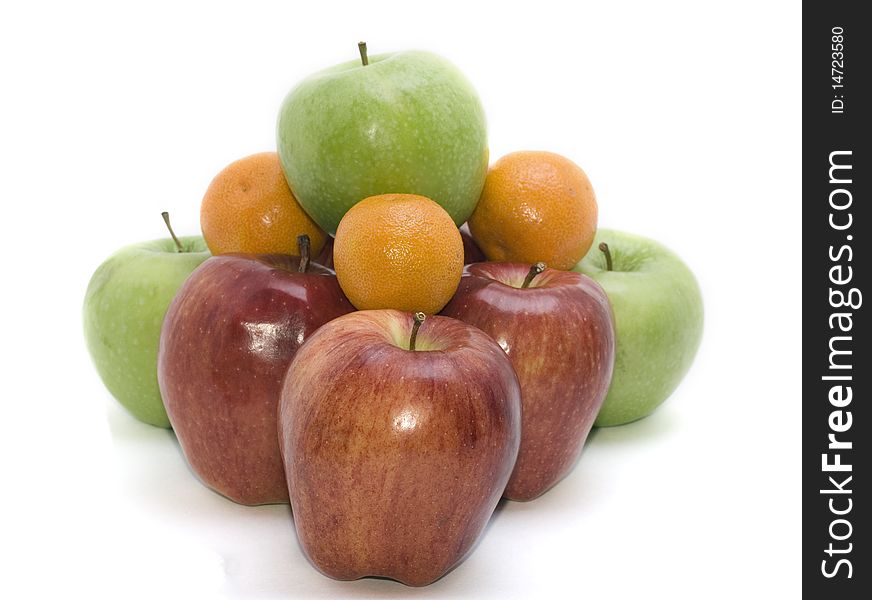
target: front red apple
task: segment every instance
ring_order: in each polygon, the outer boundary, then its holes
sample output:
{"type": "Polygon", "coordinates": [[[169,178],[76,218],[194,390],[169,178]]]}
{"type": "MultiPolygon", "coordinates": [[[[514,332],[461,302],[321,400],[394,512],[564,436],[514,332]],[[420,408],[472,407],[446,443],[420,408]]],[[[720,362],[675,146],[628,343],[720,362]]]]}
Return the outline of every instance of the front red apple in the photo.
{"type": "Polygon", "coordinates": [[[161,334],[157,372],[161,393],[172,425],[190,467],[206,485],[237,502],[250,505],[289,501],[276,432],[276,411],[283,378],[293,356],[308,336],[327,321],[353,310],[331,270],[311,264],[305,272],[298,272],[300,258],[277,255],[226,255],[209,258],[187,280],[168,309],[161,334]]]}
{"type": "Polygon", "coordinates": [[[516,376],[504,352],[484,332],[456,320],[438,316],[426,318],[415,337],[414,350],[409,350],[414,321],[411,314],[390,310],[356,312],[336,319],[319,329],[299,350],[288,371],[279,406],[279,434],[298,537],[306,554],[317,568],[331,577],[344,580],[370,576],[388,577],[414,586],[430,584],[459,563],[474,545],[499,500],[513,467],[520,438],[520,392],[516,376]]]}
{"type": "Polygon", "coordinates": [[[467,266],[456,294],[441,314],[459,319],[485,331],[501,346],[511,360],[520,381],[522,400],[522,436],[518,459],[505,491],[505,497],[515,500],[530,500],[547,491],[569,472],[576,461],[604,399],[611,379],[615,353],[613,317],[607,297],[599,285],[589,278],[578,273],[538,268],[516,263],[480,263],[467,266]]]}

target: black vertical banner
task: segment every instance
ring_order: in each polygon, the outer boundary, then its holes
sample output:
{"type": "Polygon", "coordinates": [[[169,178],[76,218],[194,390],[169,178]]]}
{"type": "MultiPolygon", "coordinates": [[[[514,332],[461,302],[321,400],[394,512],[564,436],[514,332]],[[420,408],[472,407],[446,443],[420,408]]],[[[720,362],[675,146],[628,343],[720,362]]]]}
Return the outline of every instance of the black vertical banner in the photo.
{"type": "Polygon", "coordinates": [[[836,599],[872,598],[872,537],[867,528],[872,486],[869,459],[871,441],[872,364],[866,351],[870,344],[869,314],[872,309],[872,289],[868,288],[870,265],[868,237],[872,236],[872,218],[869,210],[872,169],[869,153],[872,115],[868,81],[872,75],[872,61],[869,56],[872,22],[859,16],[860,3],[818,1],[803,4],[802,74],[803,178],[803,383],[803,588],[808,597],[836,599]]]}

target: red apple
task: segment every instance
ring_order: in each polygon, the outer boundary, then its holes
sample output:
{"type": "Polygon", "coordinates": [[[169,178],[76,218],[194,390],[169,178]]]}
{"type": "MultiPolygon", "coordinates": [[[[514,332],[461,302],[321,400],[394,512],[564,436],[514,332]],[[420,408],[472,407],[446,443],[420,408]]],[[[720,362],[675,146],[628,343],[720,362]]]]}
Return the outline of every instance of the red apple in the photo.
{"type": "Polygon", "coordinates": [[[321,251],[318,256],[313,259],[314,262],[328,268],[333,269],[333,254],[334,240],[333,236],[328,235],[321,251]]]}
{"type": "Polygon", "coordinates": [[[486,257],[473,238],[466,222],[460,227],[460,232],[464,250],[464,264],[468,264],[486,261],[486,257]]]}
{"type": "Polygon", "coordinates": [[[158,360],[158,380],[170,420],[190,467],[207,486],[235,501],[247,505],[288,502],[288,494],[276,433],[276,412],[282,382],[288,366],[301,344],[322,324],[353,309],[341,291],[331,270],[313,264],[304,272],[298,272],[299,258],[280,255],[223,255],[210,258],[194,271],[171,303],[162,328],[158,360]]]}
{"type": "Polygon", "coordinates": [[[609,301],[597,282],[578,273],[547,269],[539,273],[545,266],[510,263],[478,263],[466,267],[457,292],[441,314],[457,318],[483,330],[496,340],[510,358],[520,381],[522,401],[522,436],[518,458],[504,495],[512,500],[530,500],[539,496],[567,475],[575,463],[605,397],[611,379],[615,354],[614,323],[609,301]]]}
{"type": "Polygon", "coordinates": [[[458,320],[429,316],[414,336],[414,323],[424,316],[389,310],[357,312],[335,319],[321,328],[300,348],[289,369],[279,404],[279,434],[298,537],[311,562],[326,575],[345,580],[369,576],[389,577],[414,586],[430,584],[458,564],[472,548],[496,506],[514,465],[520,437],[520,393],[517,378],[503,350],[485,333],[458,320]]]}

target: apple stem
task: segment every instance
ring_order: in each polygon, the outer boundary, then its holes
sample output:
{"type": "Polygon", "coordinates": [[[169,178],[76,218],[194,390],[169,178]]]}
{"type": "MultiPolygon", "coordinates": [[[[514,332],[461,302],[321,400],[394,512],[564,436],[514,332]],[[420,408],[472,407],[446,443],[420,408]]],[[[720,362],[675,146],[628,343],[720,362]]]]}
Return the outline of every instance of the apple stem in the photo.
{"type": "Polygon", "coordinates": [[[300,257],[300,261],[298,267],[298,273],[305,273],[308,268],[310,260],[310,237],[306,234],[297,235],[297,240],[300,257]]]}
{"type": "Polygon", "coordinates": [[[606,265],[606,271],[612,271],[613,269],[612,257],[607,243],[601,242],[598,246],[599,250],[605,255],[606,265]]]}
{"type": "Polygon", "coordinates": [[[543,262],[538,262],[532,265],[521,287],[524,289],[528,288],[531,283],[535,277],[546,269],[546,264],[543,262]]]}
{"type": "Polygon", "coordinates": [[[361,61],[363,66],[367,66],[369,63],[367,53],[367,49],[366,42],[360,41],[358,45],[361,61]]]}
{"type": "Polygon", "coordinates": [[[169,213],[165,210],[161,215],[172,238],[177,248],[177,252],[181,253],[185,251],[180,241],[174,232],[172,227],[170,223],[169,213]]]}
{"type": "Polygon", "coordinates": [[[416,312],[413,317],[414,321],[411,332],[409,343],[409,350],[414,352],[415,348],[416,339],[419,328],[426,318],[426,315],[422,312],[416,312]]]}

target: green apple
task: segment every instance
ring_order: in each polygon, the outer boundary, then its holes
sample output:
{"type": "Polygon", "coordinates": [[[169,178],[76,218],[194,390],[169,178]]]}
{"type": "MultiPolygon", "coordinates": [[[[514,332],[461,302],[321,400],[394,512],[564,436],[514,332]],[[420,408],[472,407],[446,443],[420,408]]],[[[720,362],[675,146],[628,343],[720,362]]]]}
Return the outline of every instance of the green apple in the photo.
{"type": "Polygon", "coordinates": [[[616,356],[611,386],[595,423],[599,426],[621,425],[649,415],[674,391],[690,367],[698,349],[703,331],[703,303],[699,287],[693,274],[677,255],[653,240],[622,232],[600,229],[589,252],[573,269],[591,277],[601,285],[611,302],[615,319],[616,339],[616,356]]]}
{"type": "Polygon", "coordinates": [[[427,196],[440,204],[460,227],[472,213],[478,201],[487,172],[488,156],[485,116],[480,100],[469,82],[450,62],[429,52],[410,51],[366,57],[364,45],[361,50],[361,60],[340,64],[315,74],[302,81],[287,95],[280,109],[277,128],[278,152],[288,183],[300,204],[323,229],[333,234],[345,211],[365,197],[385,193],[412,193],[427,196]]]}
{"type": "Polygon", "coordinates": [[[202,237],[179,237],[180,250],[173,239],[162,239],[124,247],[109,258],[94,272],[87,289],[83,309],[84,331],[87,346],[98,372],[109,391],[123,406],[139,420],[157,426],[169,428],[170,424],[159,391],[157,376],[157,358],[161,327],[167,309],[177,291],[194,269],[210,256],[202,237]]]}

